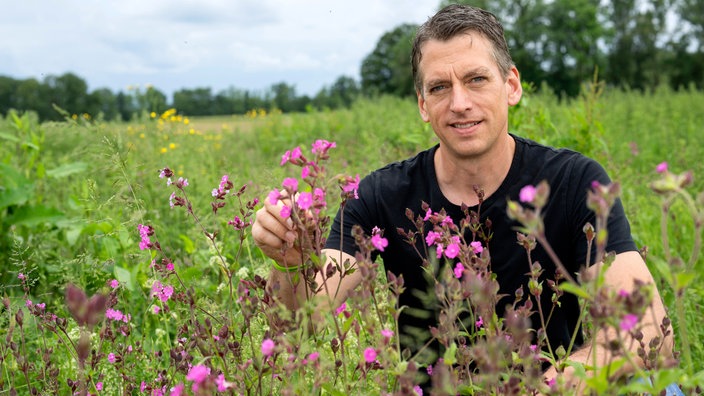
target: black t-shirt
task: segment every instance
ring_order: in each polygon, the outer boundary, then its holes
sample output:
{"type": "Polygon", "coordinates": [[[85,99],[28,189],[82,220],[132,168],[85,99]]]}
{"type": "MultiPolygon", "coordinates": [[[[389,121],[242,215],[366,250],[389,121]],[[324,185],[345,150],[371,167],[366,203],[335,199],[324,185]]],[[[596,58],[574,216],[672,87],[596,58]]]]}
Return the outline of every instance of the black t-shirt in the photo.
{"type": "MultiPolygon", "coordinates": [[[[490,219],[493,236],[488,246],[491,256],[491,271],[497,275],[501,293],[509,296],[497,304],[497,314],[503,315],[504,305],[513,301],[515,291],[522,285],[527,296],[528,292],[526,274],[529,270],[526,252],[517,242],[516,233],[517,222],[510,220],[506,213],[507,199],[518,201],[521,188],[546,180],[550,187],[550,197],[543,211],[546,236],[549,243],[567,269],[575,274],[584,264],[587,256],[587,245],[583,227],[588,221],[595,226],[594,213],[586,207],[587,192],[594,180],[606,185],[610,180],[602,166],[592,159],[571,150],[546,147],[530,140],[512,135],[516,142],[515,154],[507,176],[496,192],[485,199],[480,208],[481,222],[490,219]]],[[[425,306],[413,289],[428,292],[429,285],[423,274],[422,261],[417,252],[397,231],[397,226],[406,230],[415,230],[415,225],[406,217],[406,208],[412,210],[414,214],[423,216],[422,202],[427,202],[434,213],[444,209],[457,225],[464,216],[460,207],[449,202],[442,193],[437,182],[433,158],[438,145],[404,161],[390,164],[369,174],[360,182],[358,191],[359,199],[348,201],[344,208],[344,226],[339,212],[336,217],[326,244],[327,248],[340,249],[353,256],[358,249],[351,231],[353,224],[361,225],[366,235],[371,235],[374,226],[381,228],[389,243],[381,254],[386,271],[403,276],[406,290],[400,297],[399,305],[432,312],[430,320],[423,320],[411,314],[412,310],[402,313],[399,323],[402,344],[414,352],[420,345],[403,336],[413,332],[407,326],[425,328],[436,324],[437,307],[425,306]]],[[[547,329],[548,338],[553,346],[557,344],[568,345],[580,312],[577,298],[566,292],[561,299],[561,307],[554,312],[547,329]]],[[[622,252],[636,250],[621,202],[617,201],[609,217],[607,251],[622,252]]],[[[532,260],[540,262],[545,271],[544,278],[554,280],[555,266],[543,248],[539,245],[531,254],[532,260]]],[[[551,309],[550,292],[545,286],[542,303],[547,310],[551,309]]],[[[581,335],[577,340],[578,345],[583,342],[581,335]]],[[[425,229],[433,229],[428,222],[425,229]]]]}

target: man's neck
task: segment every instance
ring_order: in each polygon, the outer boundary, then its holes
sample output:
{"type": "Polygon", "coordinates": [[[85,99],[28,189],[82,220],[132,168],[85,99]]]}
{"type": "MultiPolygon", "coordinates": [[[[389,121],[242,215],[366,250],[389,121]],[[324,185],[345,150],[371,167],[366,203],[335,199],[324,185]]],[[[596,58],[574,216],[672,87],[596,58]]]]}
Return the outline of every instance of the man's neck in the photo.
{"type": "Polygon", "coordinates": [[[512,163],[516,144],[512,136],[506,134],[496,144],[493,150],[481,156],[470,158],[457,158],[448,154],[448,151],[441,148],[437,150],[434,160],[436,175],[440,189],[447,199],[454,204],[459,205],[463,203],[469,206],[474,206],[478,204],[478,198],[475,190],[475,186],[483,190],[485,199],[498,190],[508,174],[512,163]]]}

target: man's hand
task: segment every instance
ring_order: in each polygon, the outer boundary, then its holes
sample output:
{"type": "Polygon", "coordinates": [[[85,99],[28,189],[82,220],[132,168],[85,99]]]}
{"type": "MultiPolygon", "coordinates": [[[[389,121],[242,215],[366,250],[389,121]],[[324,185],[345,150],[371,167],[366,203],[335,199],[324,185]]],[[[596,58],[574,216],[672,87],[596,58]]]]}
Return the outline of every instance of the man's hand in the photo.
{"type": "Polygon", "coordinates": [[[289,218],[285,218],[281,216],[281,210],[285,204],[291,206],[290,199],[283,198],[272,205],[267,198],[264,202],[264,206],[256,212],[255,222],[252,227],[252,235],[256,245],[269,257],[273,259],[283,266],[293,266],[300,265],[303,261],[303,255],[300,247],[295,244],[298,234],[294,228],[293,221],[289,218]]]}

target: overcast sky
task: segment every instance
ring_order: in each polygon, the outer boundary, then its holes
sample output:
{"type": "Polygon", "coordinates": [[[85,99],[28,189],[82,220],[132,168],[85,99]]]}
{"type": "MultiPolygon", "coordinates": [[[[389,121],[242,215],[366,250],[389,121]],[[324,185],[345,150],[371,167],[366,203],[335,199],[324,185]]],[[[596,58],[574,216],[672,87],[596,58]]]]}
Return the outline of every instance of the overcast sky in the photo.
{"type": "Polygon", "coordinates": [[[229,87],[262,91],[274,83],[282,81],[295,86],[298,94],[313,95],[343,74],[358,79],[362,59],[372,51],[382,34],[403,23],[422,23],[437,10],[439,0],[127,0],[113,2],[84,0],[0,0],[0,74],[18,79],[33,77],[41,80],[48,75],[59,75],[71,71],[87,81],[90,91],[105,86],[114,92],[126,90],[128,86],[152,84],[170,97],[173,91],[183,88],[211,87],[214,93],[229,87]]]}

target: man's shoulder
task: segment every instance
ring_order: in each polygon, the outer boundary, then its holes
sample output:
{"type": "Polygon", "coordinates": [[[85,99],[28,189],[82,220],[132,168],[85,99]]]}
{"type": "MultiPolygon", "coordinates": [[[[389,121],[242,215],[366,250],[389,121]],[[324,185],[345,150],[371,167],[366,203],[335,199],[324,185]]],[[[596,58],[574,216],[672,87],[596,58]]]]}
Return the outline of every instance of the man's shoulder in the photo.
{"type": "Polygon", "coordinates": [[[522,163],[529,166],[532,164],[539,165],[543,170],[550,169],[566,171],[565,170],[583,169],[597,164],[597,161],[579,152],[569,148],[549,146],[524,137],[513,136],[519,148],[522,163]]]}

